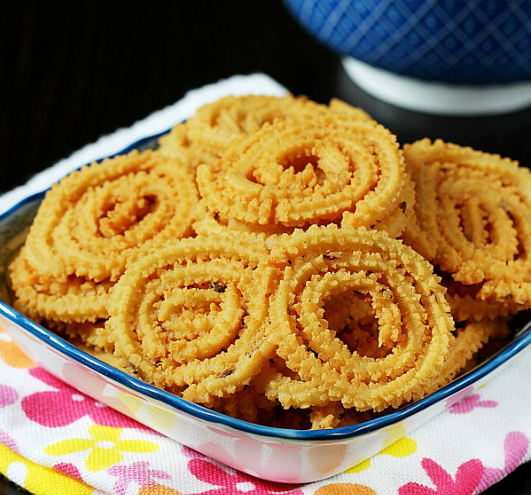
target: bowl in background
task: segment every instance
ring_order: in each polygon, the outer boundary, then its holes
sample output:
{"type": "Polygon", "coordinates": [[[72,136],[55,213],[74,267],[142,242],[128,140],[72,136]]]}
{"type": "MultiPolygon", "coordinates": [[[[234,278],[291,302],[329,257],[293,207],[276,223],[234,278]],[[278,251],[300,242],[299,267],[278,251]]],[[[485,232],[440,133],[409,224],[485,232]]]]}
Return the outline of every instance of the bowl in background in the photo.
{"type": "Polygon", "coordinates": [[[531,105],[531,0],[472,0],[401,0],[392,2],[387,0],[284,0],[287,7],[300,24],[318,40],[343,57],[344,69],[362,89],[373,95],[396,105],[429,113],[462,115],[502,113],[512,111],[531,105]]]}

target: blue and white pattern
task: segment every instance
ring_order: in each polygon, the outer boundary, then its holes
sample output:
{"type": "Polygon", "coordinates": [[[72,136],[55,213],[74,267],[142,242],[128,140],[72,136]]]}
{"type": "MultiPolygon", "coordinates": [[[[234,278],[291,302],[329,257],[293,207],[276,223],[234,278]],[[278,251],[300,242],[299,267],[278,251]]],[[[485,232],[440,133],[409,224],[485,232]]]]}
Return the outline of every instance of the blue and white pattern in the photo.
{"type": "Polygon", "coordinates": [[[338,53],[348,55],[372,65],[396,73],[424,79],[463,84],[483,84],[506,83],[531,79],[531,0],[472,0],[284,0],[289,9],[299,22],[320,41],[338,53]]]}

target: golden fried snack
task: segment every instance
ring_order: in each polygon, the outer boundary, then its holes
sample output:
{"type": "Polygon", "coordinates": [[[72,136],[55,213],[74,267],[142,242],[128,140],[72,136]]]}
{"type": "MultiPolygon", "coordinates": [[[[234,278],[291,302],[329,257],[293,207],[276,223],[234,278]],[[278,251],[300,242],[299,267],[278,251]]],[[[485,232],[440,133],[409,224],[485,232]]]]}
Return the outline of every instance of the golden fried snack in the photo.
{"type": "Polygon", "coordinates": [[[253,226],[282,228],[307,227],[311,224],[341,223],[354,227],[374,227],[390,230],[393,235],[398,235],[405,226],[404,218],[411,210],[414,199],[413,187],[409,187],[402,156],[394,136],[373,121],[352,115],[346,112],[318,111],[313,114],[290,118],[265,125],[259,130],[232,144],[222,156],[215,166],[199,166],[197,173],[197,180],[200,191],[210,210],[224,219],[232,219],[253,226]]]}
{"type": "Polygon", "coordinates": [[[120,156],[70,174],[46,194],[26,242],[7,270],[18,309],[92,355],[155,386],[238,419],[281,428],[310,429],[338,428],[363,422],[420,399],[442,387],[501,349],[509,333],[505,317],[531,306],[531,173],[509,160],[438,141],[423,140],[405,147],[406,162],[394,136],[360,109],[334,98],[327,106],[291,95],[227,97],[201,108],[196,115],[161,138],[159,150],[120,156]]]}
{"type": "Polygon", "coordinates": [[[129,154],[93,164],[73,173],[51,188],[43,200],[21,253],[9,269],[17,305],[32,316],[69,323],[91,321],[108,317],[106,300],[109,289],[122,274],[129,259],[135,256],[140,248],[151,249],[167,239],[176,239],[190,235],[194,209],[198,201],[198,195],[192,176],[186,169],[151,151],[140,153],[134,151],[129,154]]]}
{"type": "Polygon", "coordinates": [[[242,390],[226,398],[215,398],[211,408],[223,414],[249,422],[264,424],[270,424],[273,418],[277,404],[258,392],[253,386],[248,386],[242,390]]]}
{"type": "MultiPolygon", "coordinates": [[[[200,108],[195,115],[188,122],[177,125],[166,135],[159,138],[160,152],[168,157],[175,158],[186,164],[194,173],[198,165],[203,164],[213,165],[217,160],[222,152],[233,142],[247,135],[256,131],[265,123],[270,123],[277,119],[283,119],[289,116],[296,117],[306,113],[328,110],[326,106],[318,104],[303,97],[296,98],[292,94],[281,97],[248,95],[238,97],[232,96],[226,97],[200,108]]],[[[333,100],[334,112],[348,112],[360,119],[371,119],[366,113],[339,100],[333,100]]]]}
{"type": "Polygon", "coordinates": [[[519,310],[511,302],[511,298],[505,302],[489,302],[478,296],[482,286],[481,284],[471,285],[465,285],[450,278],[448,279],[443,279],[443,284],[447,289],[446,297],[450,305],[453,318],[456,322],[471,321],[482,321],[486,319],[494,320],[500,316],[507,316],[519,310]]]}
{"type": "Polygon", "coordinates": [[[441,370],[437,384],[437,388],[441,388],[451,382],[459,372],[461,372],[491,338],[496,339],[506,335],[508,331],[506,324],[503,320],[490,320],[476,321],[469,323],[465,323],[463,327],[457,329],[456,335],[450,346],[449,355],[442,370],[441,370]]]}
{"type": "Polygon", "coordinates": [[[331,402],[324,406],[311,408],[310,419],[312,425],[311,429],[315,430],[320,429],[329,429],[338,427],[341,421],[341,418],[345,410],[339,402],[331,402]]]}
{"type": "Polygon", "coordinates": [[[295,97],[289,94],[282,97],[249,95],[239,97],[229,96],[204,106],[197,111],[196,115],[188,121],[188,135],[193,142],[201,144],[205,148],[220,152],[224,151],[230,144],[244,136],[255,132],[261,128],[264,123],[271,123],[275,120],[284,119],[290,116],[300,117],[302,114],[315,112],[318,108],[327,108],[303,97],[295,97]]]}
{"type": "MultiPolygon", "coordinates": [[[[381,232],[332,226],[324,227],[313,226],[305,233],[298,231],[274,245],[270,258],[283,273],[270,300],[270,337],[277,346],[277,354],[299,379],[273,370],[268,376],[264,373],[258,385],[270,399],[278,399],[283,406],[303,408],[328,406],[330,402],[340,402],[347,408],[382,410],[390,406],[397,407],[406,402],[419,399],[436,390],[440,372],[444,369],[454,338],[452,334],[454,326],[444,294],[444,290],[433,273],[431,265],[413,250],[381,232]],[[378,329],[377,336],[378,346],[387,348],[384,356],[363,355],[351,350],[337,335],[344,328],[333,328],[326,316],[330,306],[343,304],[354,292],[362,300],[352,305],[354,309],[365,303],[370,304],[378,329]]],[[[358,319],[354,310],[352,318],[358,319]]]]}
{"type": "Polygon", "coordinates": [[[107,280],[98,282],[74,275],[70,275],[63,281],[54,277],[42,275],[28,263],[26,256],[27,249],[25,245],[9,266],[9,276],[10,284],[15,296],[13,303],[14,307],[35,321],[41,323],[54,321],[68,324],[76,322],[93,322],[108,316],[107,303],[110,290],[114,283],[107,280]]]}
{"type": "Polygon", "coordinates": [[[51,320],[49,321],[43,321],[42,324],[48,328],[62,335],[66,336],[68,340],[84,347],[93,349],[94,352],[101,353],[106,353],[112,356],[114,348],[113,343],[109,340],[110,331],[105,324],[105,320],[100,320],[96,322],[72,323],[64,323],[51,320]]]}
{"type": "Polygon", "coordinates": [[[195,220],[193,224],[193,229],[198,235],[225,234],[231,233],[248,237],[259,238],[265,244],[269,246],[277,235],[287,233],[293,232],[294,228],[283,227],[282,225],[276,226],[264,226],[251,224],[234,219],[222,219],[218,213],[210,210],[204,199],[201,199],[198,206],[195,211],[195,220]]]}
{"type": "Polygon", "coordinates": [[[209,236],[167,243],[155,252],[144,254],[131,264],[113,290],[111,304],[111,318],[106,322],[111,331],[110,340],[115,343],[115,354],[123,360],[123,366],[147,382],[180,394],[188,400],[209,406],[217,396],[225,398],[243,389],[273,354],[274,346],[265,337],[264,321],[267,314],[267,294],[271,270],[266,267],[257,269],[258,261],[267,255],[260,243],[246,243],[233,236],[209,236]]]}
{"type": "MultiPolygon", "coordinates": [[[[481,316],[493,317],[513,313],[531,306],[531,197],[531,173],[511,160],[451,144],[438,140],[433,143],[426,139],[404,147],[404,152],[409,170],[415,183],[417,201],[415,207],[416,221],[409,224],[404,234],[405,241],[425,257],[452,276],[453,280],[465,286],[474,286],[475,298],[480,301],[480,306],[495,305],[497,311],[481,311],[481,316]]],[[[476,308],[472,306],[462,315],[463,305],[459,302],[459,318],[469,317],[476,308]]]]}
{"type": "Polygon", "coordinates": [[[198,165],[203,164],[213,164],[218,158],[218,152],[193,141],[190,138],[187,123],[182,123],[172,128],[170,132],[159,138],[159,153],[188,167],[191,173],[195,175],[195,171],[198,165]]]}

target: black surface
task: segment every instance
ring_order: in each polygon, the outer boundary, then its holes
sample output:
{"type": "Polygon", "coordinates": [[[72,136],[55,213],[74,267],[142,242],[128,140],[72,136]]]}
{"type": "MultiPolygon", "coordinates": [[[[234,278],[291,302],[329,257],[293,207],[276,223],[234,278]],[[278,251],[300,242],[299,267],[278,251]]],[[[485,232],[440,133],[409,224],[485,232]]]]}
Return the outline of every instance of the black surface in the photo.
{"type": "MultiPolygon", "coordinates": [[[[296,94],[305,94],[318,101],[325,102],[336,96],[363,107],[396,134],[402,143],[425,137],[441,138],[519,159],[524,164],[531,164],[531,110],[504,116],[484,118],[451,118],[431,117],[399,109],[378,101],[358,89],[345,75],[337,57],[318,44],[294,22],[279,1],[238,1],[227,2],[145,2],[140,9],[131,3],[90,2],[72,3],[56,10],[47,2],[11,3],[0,17],[0,54],[3,89],[0,93],[0,192],[24,183],[34,174],[102,135],[127,126],[157,110],[180,99],[187,90],[239,73],[266,72],[296,94]]],[[[531,493],[531,467],[527,465],[520,468],[504,481],[488,491],[489,495],[531,493]]],[[[0,494],[11,492],[4,482],[0,479],[0,494]]]]}

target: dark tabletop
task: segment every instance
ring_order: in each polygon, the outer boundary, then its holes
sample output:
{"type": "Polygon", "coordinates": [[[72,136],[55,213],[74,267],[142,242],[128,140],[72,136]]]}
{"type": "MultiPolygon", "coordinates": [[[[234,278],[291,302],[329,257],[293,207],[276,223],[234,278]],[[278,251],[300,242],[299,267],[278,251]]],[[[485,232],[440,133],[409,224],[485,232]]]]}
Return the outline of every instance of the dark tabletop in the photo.
{"type": "MultiPolygon", "coordinates": [[[[5,89],[0,94],[0,193],[25,182],[34,174],[101,136],[131,124],[155,111],[180,99],[186,91],[236,74],[267,73],[296,94],[305,94],[318,101],[325,102],[335,96],[366,109],[371,115],[394,132],[402,143],[425,137],[440,138],[518,159],[524,165],[531,165],[531,109],[508,115],[484,118],[448,118],[428,116],[400,109],[374,99],[355,86],[343,72],[338,57],[316,42],[295,23],[279,1],[204,1],[193,2],[147,2],[140,8],[121,2],[72,2],[57,10],[47,2],[13,2],[0,17],[0,69],[5,89]]],[[[490,494],[531,494],[531,462],[485,493],[490,494]]],[[[15,487],[0,477],[0,495],[17,492],[15,487]]]]}

